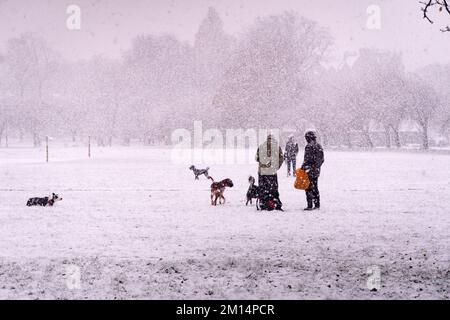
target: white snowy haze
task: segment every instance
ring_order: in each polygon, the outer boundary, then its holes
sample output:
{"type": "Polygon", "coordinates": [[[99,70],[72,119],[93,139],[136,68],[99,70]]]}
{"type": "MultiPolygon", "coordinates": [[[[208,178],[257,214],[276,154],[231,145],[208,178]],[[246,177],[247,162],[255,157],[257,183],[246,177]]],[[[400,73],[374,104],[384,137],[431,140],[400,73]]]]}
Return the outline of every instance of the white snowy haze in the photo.
{"type": "Polygon", "coordinates": [[[65,137],[75,142],[90,136],[100,145],[140,143],[144,144],[169,143],[171,132],[177,128],[192,128],[194,120],[202,121],[204,128],[276,128],[301,132],[307,128],[315,128],[324,144],[372,147],[379,144],[391,147],[413,142],[427,149],[431,143],[448,143],[450,111],[448,84],[450,80],[450,33],[441,31],[450,21],[450,15],[430,8],[433,25],[423,18],[420,2],[406,0],[384,1],[272,1],[240,0],[224,1],[80,0],[76,1],[42,0],[1,0],[0,6],[0,142],[4,145],[13,140],[28,141],[39,147],[44,136],[65,137]]]}
{"type": "Polygon", "coordinates": [[[420,0],[0,0],[0,299],[434,299],[450,298],[450,142],[450,13],[435,1],[424,13],[420,0]],[[311,185],[306,192],[295,187],[294,169],[310,169],[311,185]],[[305,131],[315,130],[319,144],[304,145],[305,131]],[[257,203],[267,207],[274,205],[281,210],[258,211],[257,203]],[[269,143],[261,144],[270,130],[274,136],[269,143]],[[291,134],[298,145],[285,143],[291,134]]]}

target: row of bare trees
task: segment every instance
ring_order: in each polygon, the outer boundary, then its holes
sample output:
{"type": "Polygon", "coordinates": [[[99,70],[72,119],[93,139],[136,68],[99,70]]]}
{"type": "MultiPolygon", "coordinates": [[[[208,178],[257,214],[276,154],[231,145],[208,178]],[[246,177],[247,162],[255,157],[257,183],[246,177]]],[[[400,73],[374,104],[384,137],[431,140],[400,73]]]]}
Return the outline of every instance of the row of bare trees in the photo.
{"type": "Polygon", "coordinates": [[[119,61],[97,56],[87,61],[68,63],[50,47],[44,39],[34,34],[24,34],[17,38],[10,39],[6,45],[6,50],[0,56],[0,143],[7,124],[9,133],[24,137],[32,136],[34,145],[39,146],[44,135],[69,136],[75,141],[82,136],[91,135],[102,145],[111,144],[114,138],[128,144],[135,137],[147,145],[167,138],[173,129],[192,125],[192,119],[207,119],[213,113],[209,110],[213,94],[216,90],[233,48],[235,40],[223,31],[222,21],[215,10],[211,8],[200,26],[193,45],[180,41],[172,35],[155,36],[151,35],[140,35],[135,38],[131,47],[119,61]]]}
{"type": "Polygon", "coordinates": [[[222,20],[212,7],[200,25],[193,44],[182,42],[170,35],[140,35],[135,38],[131,47],[119,61],[96,56],[89,60],[72,63],[66,61],[41,38],[31,33],[8,40],[5,51],[0,56],[0,144],[5,144],[7,134],[22,138],[30,137],[37,147],[45,135],[70,137],[74,142],[87,135],[94,137],[100,145],[111,145],[114,140],[128,145],[135,138],[148,145],[169,139],[171,131],[177,128],[191,128],[194,120],[203,120],[204,127],[227,128],[293,128],[300,132],[307,127],[315,127],[326,142],[338,137],[352,147],[351,135],[358,132],[368,148],[374,145],[371,136],[375,128],[383,128],[387,147],[401,145],[400,128],[405,121],[415,123],[422,133],[422,148],[428,148],[430,126],[448,136],[450,121],[450,98],[447,88],[450,78],[450,67],[436,65],[412,72],[405,71],[400,54],[372,49],[363,49],[354,63],[343,62],[339,67],[326,66],[333,43],[330,33],[315,22],[291,12],[260,18],[237,38],[224,33],[222,20]]]}
{"type": "Polygon", "coordinates": [[[374,131],[384,130],[385,144],[388,148],[392,146],[401,147],[400,130],[405,123],[409,124],[409,130],[417,131],[420,135],[422,148],[428,149],[430,126],[435,129],[436,134],[449,137],[450,97],[446,85],[450,80],[450,66],[433,65],[413,72],[405,71],[400,54],[372,49],[360,50],[359,57],[351,66],[346,65],[339,69],[332,69],[324,70],[316,80],[311,98],[314,107],[312,120],[325,137],[334,136],[344,136],[344,140],[351,147],[352,143],[350,137],[352,132],[360,132],[366,147],[374,147],[371,137],[374,131]]]}

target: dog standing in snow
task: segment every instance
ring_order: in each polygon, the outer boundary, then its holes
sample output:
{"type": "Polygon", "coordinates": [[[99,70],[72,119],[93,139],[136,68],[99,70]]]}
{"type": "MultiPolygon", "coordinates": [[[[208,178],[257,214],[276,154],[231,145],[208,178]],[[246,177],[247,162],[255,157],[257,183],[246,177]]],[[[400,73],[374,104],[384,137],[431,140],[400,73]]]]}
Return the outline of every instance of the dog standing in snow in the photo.
{"type": "Polygon", "coordinates": [[[30,198],[27,202],[27,206],[53,206],[57,201],[61,201],[62,199],[58,194],[52,193],[52,196],[50,197],[38,197],[30,198]]]}
{"type": "Polygon", "coordinates": [[[256,206],[257,210],[259,210],[259,206],[258,206],[260,191],[259,187],[256,185],[255,184],[255,179],[253,176],[249,176],[249,180],[248,178],[249,183],[249,187],[246,196],[247,200],[246,203],[247,206],[250,201],[250,204],[252,204],[252,199],[255,198],[256,200],[256,206]]]}
{"type": "Polygon", "coordinates": [[[208,167],[205,169],[198,169],[193,165],[192,165],[188,168],[193,171],[195,178],[195,180],[198,180],[200,175],[205,175],[206,178],[210,178],[209,174],[208,173],[209,167],[208,167]]]}
{"type": "Polygon", "coordinates": [[[233,187],[233,183],[231,179],[225,179],[219,182],[214,182],[214,178],[210,177],[209,177],[213,182],[211,185],[211,205],[217,206],[217,202],[219,199],[219,204],[224,204],[225,202],[224,192],[226,187],[233,187]],[[223,202],[220,201],[223,200],[223,202]]]}

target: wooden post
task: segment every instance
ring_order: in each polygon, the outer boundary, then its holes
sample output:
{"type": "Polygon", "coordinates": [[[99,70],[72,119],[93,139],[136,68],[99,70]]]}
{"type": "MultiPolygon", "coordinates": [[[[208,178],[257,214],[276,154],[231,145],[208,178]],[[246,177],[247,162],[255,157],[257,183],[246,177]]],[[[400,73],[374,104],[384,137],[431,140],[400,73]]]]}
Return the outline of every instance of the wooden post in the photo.
{"type": "Polygon", "coordinates": [[[46,162],[49,162],[49,138],[50,137],[46,136],[46,162]]]}
{"type": "Polygon", "coordinates": [[[91,158],[91,136],[88,136],[88,157],[91,158]]]}

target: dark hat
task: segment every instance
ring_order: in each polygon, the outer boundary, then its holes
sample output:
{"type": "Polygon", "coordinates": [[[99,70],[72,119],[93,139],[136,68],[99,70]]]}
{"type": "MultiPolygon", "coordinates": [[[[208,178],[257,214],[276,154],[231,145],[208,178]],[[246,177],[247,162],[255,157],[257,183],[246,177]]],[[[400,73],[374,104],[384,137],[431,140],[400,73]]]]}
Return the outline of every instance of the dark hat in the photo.
{"type": "Polygon", "coordinates": [[[317,138],[317,137],[314,131],[309,131],[305,133],[305,139],[308,141],[316,140],[317,138]]]}

